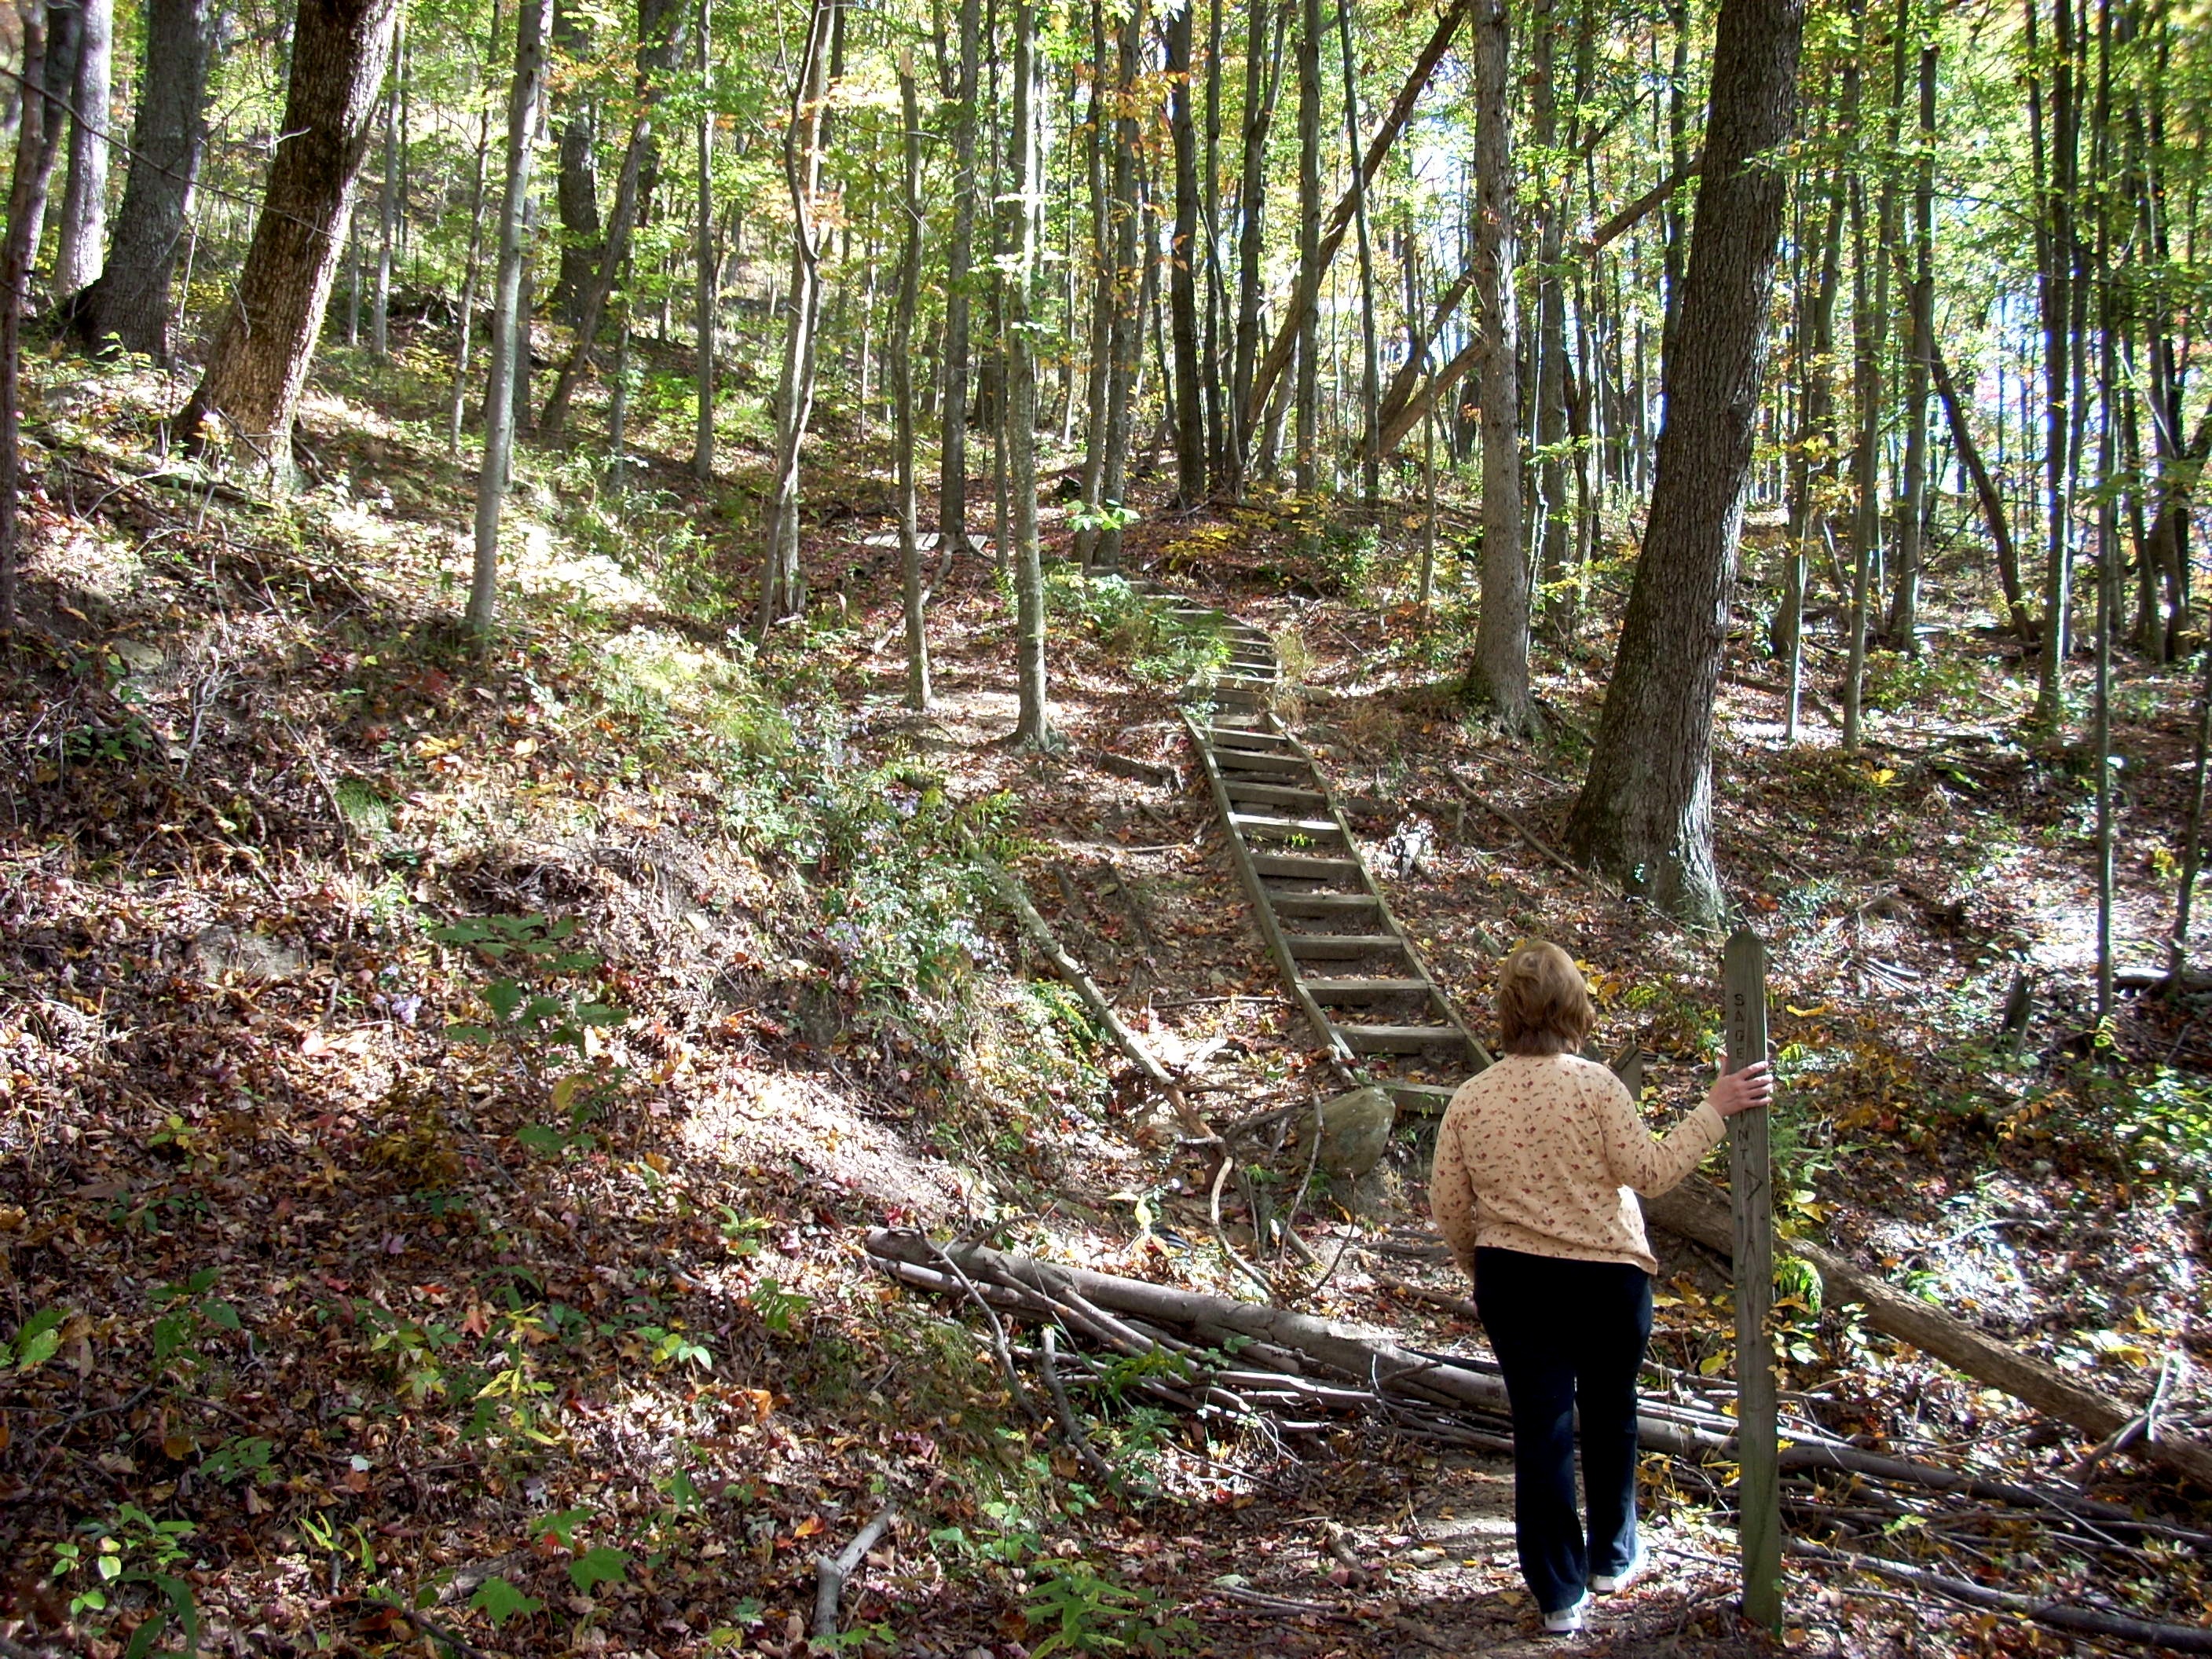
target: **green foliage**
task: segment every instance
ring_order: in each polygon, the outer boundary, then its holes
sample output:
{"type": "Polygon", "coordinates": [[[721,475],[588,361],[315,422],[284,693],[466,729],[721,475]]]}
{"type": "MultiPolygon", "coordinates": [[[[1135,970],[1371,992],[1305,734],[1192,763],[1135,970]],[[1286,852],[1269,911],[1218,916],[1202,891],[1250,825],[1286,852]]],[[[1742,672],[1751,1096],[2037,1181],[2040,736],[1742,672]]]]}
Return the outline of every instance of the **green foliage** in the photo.
{"type": "Polygon", "coordinates": [[[48,1308],[40,1310],[22,1323],[12,1338],[0,1343],[0,1371],[15,1370],[27,1371],[41,1365],[58,1350],[61,1329],[67,1316],[65,1309],[48,1308]]]}
{"type": "Polygon", "coordinates": [[[1030,1649],[1033,1659],[1046,1659],[1054,1653],[1164,1656],[1185,1651],[1197,1633],[1194,1621],[1175,1613],[1171,1599],[1145,1587],[1127,1585],[1102,1574],[1085,1561],[1048,1563],[1030,1591],[1022,1611],[1032,1632],[1043,1628],[1046,1634],[1030,1649]]]}
{"type": "Polygon", "coordinates": [[[181,1282],[161,1285],[152,1292],[149,1299],[164,1311],[153,1326],[154,1362],[158,1371],[174,1365],[186,1371],[201,1370],[208,1362],[199,1346],[212,1331],[240,1332],[242,1322],[231,1304],[207,1295],[221,1274],[219,1267],[198,1269],[181,1282]]]}
{"type": "Polygon", "coordinates": [[[1213,684],[1231,653],[1228,635],[1216,621],[1177,616],[1171,600],[1138,592],[1124,577],[1115,574],[1087,576],[1078,568],[1064,564],[1048,571],[1046,586],[1048,617],[1087,634],[1140,683],[1166,687],[1201,687],[1213,684]]]}
{"type": "Polygon", "coordinates": [[[115,1611],[114,1601],[128,1587],[137,1586],[152,1592],[153,1604],[124,1649],[124,1659],[148,1659],[164,1634],[173,1627],[183,1636],[185,1655],[198,1651],[200,1619],[190,1583],[175,1571],[188,1554],[185,1541],[198,1530],[194,1522],[179,1518],[157,1519],[135,1504],[124,1503],[111,1519],[90,1518],[78,1526],[87,1542],[68,1538],[54,1543],[50,1581],[84,1580],[71,1592],[68,1606],[72,1620],[115,1611]]]}
{"type": "Polygon", "coordinates": [[[495,1576],[483,1581],[467,1603],[471,1607],[484,1614],[495,1629],[501,1628],[509,1619],[537,1613],[544,1608],[544,1601],[525,1595],[504,1577],[495,1576]]]}
{"type": "Polygon", "coordinates": [[[579,1593],[588,1594],[599,1584],[625,1583],[629,1557],[623,1552],[605,1545],[589,1549],[569,1563],[568,1571],[579,1593]]]}

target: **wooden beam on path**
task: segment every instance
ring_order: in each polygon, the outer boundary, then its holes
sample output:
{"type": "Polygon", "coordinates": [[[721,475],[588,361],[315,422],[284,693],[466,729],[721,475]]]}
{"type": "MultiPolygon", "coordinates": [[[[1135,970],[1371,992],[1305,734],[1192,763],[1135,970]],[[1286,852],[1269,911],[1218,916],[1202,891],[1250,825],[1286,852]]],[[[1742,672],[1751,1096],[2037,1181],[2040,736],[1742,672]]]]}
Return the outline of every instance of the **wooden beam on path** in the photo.
{"type": "MultiPolygon", "coordinates": [[[[1774,1285],[1769,1110],[1735,1113],[1729,1120],[1730,1189],[1736,1330],[1736,1370],[1741,1497],[1739,1540],[1742,1566],[1742,1612],[1748,1620],[1778,1634],[1781,1627],[1780,1523],[1777,1401],[1772,1346],[1768,1327],[1774,1285]]],[[[1741,927],[1726,941],[1723,975],[1728,1061],[1731,1071],[1767,1060],[1767,1006],[1765,947],[1755,933],[1741,927]]]]}

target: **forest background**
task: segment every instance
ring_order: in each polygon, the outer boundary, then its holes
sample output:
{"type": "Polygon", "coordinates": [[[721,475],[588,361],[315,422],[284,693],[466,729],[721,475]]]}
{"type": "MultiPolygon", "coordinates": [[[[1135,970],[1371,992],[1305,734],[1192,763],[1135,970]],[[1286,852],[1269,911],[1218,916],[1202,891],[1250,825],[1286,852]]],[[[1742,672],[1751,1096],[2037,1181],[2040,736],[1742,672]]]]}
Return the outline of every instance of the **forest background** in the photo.
{"type": "MultiPolygon", "coordinates": [[[[1105,1032],[985,932],[981,843],[1060,891],[1045,908],[1185,1082],[1255,1108],[1318,1085],[1318,1060],[1248,971],[1180,776],[1176,696],[1221,686],[1227,647],[1151,589],[1160,580],[1266,623],[1286,672],[1270,700],[1340,771],[1425,948],[1467,1006],[1516,933],[1565,934],[1595,965],[1609,1036],[1685,1066],[1713,1029],[1697,989],[1714,925],[1747,915],[1774,934],[1793,1097],[1780,1136],[1793,1228],[1826,1234],[2141,1405],[2145,1442],[2201,1425],[2203,1212],[2212,1145],[2190,911],[2200,866],[2209,723],[2197,492],[2212,431],[2203,376],[2208,18],[2183,3],[1574,3],[846,4],[86,1],[7,13],[15,161],[0,264],[0,628],[7,629],[6,1258],[15,1306],[0,1452],[29,1640],[64,1627],[118,1651],[222,1626],[275,1643],[799,1644],[781,1610],[846,1498],[893,1491],[945,1524],[847,1637],[929,1643],[893,1612],[941,1602],[958,1649],[1069,1618],[1081,1640],[1190,1642],[1184,1564],[1113,1577],[1042,1436],[1032,1447],[961,1328],[885,1315],[850,1258],[857,1220],[981,1217],[1048,1250],[1112,1249],[1152,1272],[1188,1152],[1145,1124],[1105,1032]],[[732,1525],[758,1570],[704,1570],[732,1525]]],[[[1808,1300],[1795,1365],[1881,1445],[1983,1438],[2008,1470],[2154,1481],[1808,1300]]],[[[2118,1618],[2190,1617],[2197,1568],[2154,1536],[2117,1558],[2039,1536],[1965,1570],[1993,1584],[2027,1562],[2118,1618]]],[[[1231,1440],[1185,1448],[1101,1396],[1093,1431],[1161,1494],[1285,1492],[1193,1473],[1231,1440]]],[[[1678,1284],[1682,1369],[1703,1369],[1726,1291],[1678,1284]]],[[[1825,1601],[1798,1621],[1874,1649],[1925,1632],[1825,1601]]],[[[1319,1307],[1388,1278],[1308,1274],[1279,1251],[1272,1282],[1319,1307]]],[[[1234,1288],[1230,1237],[1174,1272],[1234,1288]]],[[[1355,1644],[1399,1608],[1364,1577],[1355,1644]]],[[[1282,1233],[1245,1194],[1243,1248],[1282,1233]]],[[[1660,1626],[1707,1617],[1681,1584],[1660,1626]]]]}

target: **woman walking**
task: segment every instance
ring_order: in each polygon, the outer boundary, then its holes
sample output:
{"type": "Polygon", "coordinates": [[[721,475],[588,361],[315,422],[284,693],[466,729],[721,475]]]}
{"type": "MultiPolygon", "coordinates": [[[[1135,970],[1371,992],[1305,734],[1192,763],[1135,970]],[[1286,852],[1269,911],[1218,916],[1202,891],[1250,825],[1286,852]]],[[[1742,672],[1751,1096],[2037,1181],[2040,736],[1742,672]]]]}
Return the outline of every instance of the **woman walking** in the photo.
{"type": "Polygon", "coordinates": [[[1479,1312],[1504,1376],[1514,1422],[1516,1539],[1521,1568],[1550,1634],[1580,1631],[1592,1596],[1626,1588],[1646,1565],[1636,1524],[1636,1382],[1652,1326],[1652,1280],[1656,1270],[1634,1193],[1653,1197],[1675,1186],[1723,1137],[1725,1117],[1771,1103],[1769,1068],[1763,1061],[1721,1076],[1702,1104],[1660,1139],[1646,1132],[1626,1089],[1607,1067],[1577,1057],[1595,1019],[1585,982],[1571,958],[1555,945],[1530,941],[1517,946],[1500,968],[1496,999],[1504,1058],[1458,1090],[1440,1127],[1430,1190],[1434,1219],[1459,1265],[1474,1278],[1479,1312]],[[1573,1457],[1579,1406],[1587,1529],[1576,1501],[1573,1457]]]}

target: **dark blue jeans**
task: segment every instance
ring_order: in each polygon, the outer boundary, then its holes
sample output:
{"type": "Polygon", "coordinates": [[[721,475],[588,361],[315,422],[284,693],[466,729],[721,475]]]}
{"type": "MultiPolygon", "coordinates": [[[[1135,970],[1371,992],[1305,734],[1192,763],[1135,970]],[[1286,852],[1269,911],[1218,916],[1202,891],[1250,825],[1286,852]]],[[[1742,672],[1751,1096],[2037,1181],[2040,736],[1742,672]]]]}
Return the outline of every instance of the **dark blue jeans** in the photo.
{"type": "Polygon", "coordinates": [[[1486,1247],[1476,1251],[1476,1304],[1508,1388],[1514,1427],[1516,1542],[1523,1577],[1544,1613],[1566,1608],[1580,1599],[1591,1573],[1617,1573],[1628,1565],[1636,1547],[1636,1379],[1653,1324],[1651,1279],[1634,1265],[1551,1258],[1486,1247]],[[1574,1462],[1577,1404],[1588,1516],[1587,1534],[1576,1501],[1574,1462]]]}

